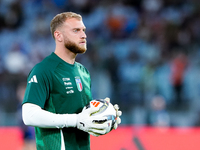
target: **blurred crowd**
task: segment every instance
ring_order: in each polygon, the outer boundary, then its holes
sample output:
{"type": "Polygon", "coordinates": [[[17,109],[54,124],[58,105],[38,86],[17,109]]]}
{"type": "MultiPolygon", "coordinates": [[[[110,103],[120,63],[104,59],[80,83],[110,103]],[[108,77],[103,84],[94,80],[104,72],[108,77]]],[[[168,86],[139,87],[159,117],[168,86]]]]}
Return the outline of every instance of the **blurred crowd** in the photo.
{"type": "Polygon", "coordinates": [[[110,97],[112,103],[117,103],[123,112],[122,119],[122,124],[133,124],[159,126],[200,126],[200,109],[199,105],[200,91],[200,80],[199,76],[200,70],[200,0],[27,0],[0,0],[0,109],[0,125],[15,125],[20,124],[19,119],[21,107],[21,102],[23,95],[23,91],[26,86],[26,79],[29,72],[33,66],[54,51],[55,45],[54,41],[50,33],[50,21],[56,14],[66,11],[73,11],[82,15],[86,29],[88,48],[86,53],[77,57],[77,61],[82,63],[91,72],[93,98],[100,98],[110,97]]]}

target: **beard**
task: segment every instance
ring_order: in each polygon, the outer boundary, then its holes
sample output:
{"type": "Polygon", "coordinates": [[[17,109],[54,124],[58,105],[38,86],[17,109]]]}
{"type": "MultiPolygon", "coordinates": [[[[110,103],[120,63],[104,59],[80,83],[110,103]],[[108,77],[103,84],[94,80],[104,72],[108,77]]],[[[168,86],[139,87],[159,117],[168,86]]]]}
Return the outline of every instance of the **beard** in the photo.
{"type": "Polygon", "coordinates": [[[84,53],[85,53],[87,49],[86,47],[81,47],[79,46],[75,43],[69,40],[65,40],[64,45],[65,45],[65,49],[66,48],[75,54],[81,53],[79,54],[84,53]]]}

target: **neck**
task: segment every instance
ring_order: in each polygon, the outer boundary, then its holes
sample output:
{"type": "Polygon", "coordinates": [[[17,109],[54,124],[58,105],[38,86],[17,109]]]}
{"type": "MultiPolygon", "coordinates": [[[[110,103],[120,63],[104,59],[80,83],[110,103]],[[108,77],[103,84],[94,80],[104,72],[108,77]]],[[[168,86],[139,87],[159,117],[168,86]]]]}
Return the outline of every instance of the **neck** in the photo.
{"type": "Polygon", "coordinates": [[[57,47],[56,48],[54,53],[59,57],[66,62],[70,64],[74,64],[75,60],[77,54],[75,54],[67,49],[65,48],[62,49],[57,47]]]}

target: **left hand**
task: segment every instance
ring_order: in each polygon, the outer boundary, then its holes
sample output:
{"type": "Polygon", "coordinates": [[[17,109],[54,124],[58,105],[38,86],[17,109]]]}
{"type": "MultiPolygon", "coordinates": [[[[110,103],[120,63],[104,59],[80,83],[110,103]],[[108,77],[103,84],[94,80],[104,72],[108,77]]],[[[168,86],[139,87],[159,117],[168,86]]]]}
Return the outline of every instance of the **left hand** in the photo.
{"type": "MultiPolygon", "coordinates": [[[[122,111],[119,110],[119,106],[116,104],[115,103],[114,107],[116,111],[116,123],[114,125],[114,129],[117,129],[118,125],[121,123],[121,119],[120,116],[122,115],[122,111]]],[[[110,103],[110,98],[107,97],[103,100],[105,100],[110,103]]]]}

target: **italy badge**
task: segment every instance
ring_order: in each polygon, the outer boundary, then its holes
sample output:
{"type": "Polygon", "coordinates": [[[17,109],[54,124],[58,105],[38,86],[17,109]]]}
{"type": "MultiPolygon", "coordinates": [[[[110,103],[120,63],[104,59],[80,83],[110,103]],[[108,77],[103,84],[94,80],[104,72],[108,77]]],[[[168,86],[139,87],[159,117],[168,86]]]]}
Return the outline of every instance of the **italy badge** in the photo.
{"type": "Polygon", "coordinates": [[[83,88],[82,83],[80,77],[75,77],[76,84],[79,91],[81,92],[83,88]]]}

